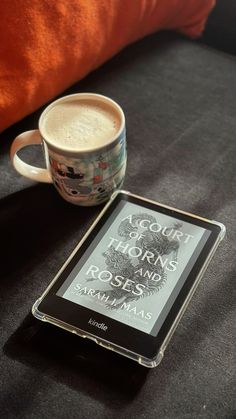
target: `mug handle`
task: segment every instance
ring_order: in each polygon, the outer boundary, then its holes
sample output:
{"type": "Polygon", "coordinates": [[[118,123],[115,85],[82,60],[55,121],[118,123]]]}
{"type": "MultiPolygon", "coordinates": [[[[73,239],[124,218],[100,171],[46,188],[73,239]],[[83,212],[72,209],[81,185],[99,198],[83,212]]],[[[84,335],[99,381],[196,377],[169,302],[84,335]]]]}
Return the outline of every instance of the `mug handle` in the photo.
{"type": "Polygon", "coordinates": [[[10,153],[10,158],[15,169],[22,175],[32,180],[47,183],[52,183],[52,178],[50,173],[48,169],[39,168],[28,164],[18,157],[17,152],[24,147],[37,144],[41,144],[41,140],[39,130],[30,130],[32,131],[27,131],[23,133],[16,137],[11,146],[10,153]]]}

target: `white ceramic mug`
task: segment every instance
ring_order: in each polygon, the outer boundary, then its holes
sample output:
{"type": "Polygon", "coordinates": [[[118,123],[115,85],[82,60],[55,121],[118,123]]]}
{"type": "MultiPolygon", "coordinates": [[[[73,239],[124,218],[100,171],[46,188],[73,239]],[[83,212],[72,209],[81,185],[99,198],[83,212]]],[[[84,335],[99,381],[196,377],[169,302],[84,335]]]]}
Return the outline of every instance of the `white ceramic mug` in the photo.
{"type": "MultiPolygon", "coordinates": [[[[87,206],[99,204],[107,200],[113,192],[121,187],[124,179],[126,167],[126,144],[125,121],[124,113],[119,105],[111,99],[101,95],[90,93],[80,93],[60,98],[49,105],[42,113],[39,120],[39,129],[31,131],[25,132],[16,137],[11,146],[10,157],[15,169],[22,175],[36,181],[42,182],[53,183],[60,195],[66,200],[74,204],[87,206]],[[115,114],[119,121],[118,129],[112,137],[95,146],[91,146],[86,149],[76,145],[72,149],[64,144],[57,142],[57,138],[53,138],[44,133],[44,126],[45,118],[52,109],[61,104],[73,105],[74,101],[86,101],[88,105],[94,101],[100,106],[106,106],[108,110],[115,114]],[[17,154],[19,150],[33,144],[40,144],[43,146],[46,165],[45,169],[32,166],[23,161],[17,154]]],[[[63,124],[63,120],[59,120],[58,125],[63,124]]]]}

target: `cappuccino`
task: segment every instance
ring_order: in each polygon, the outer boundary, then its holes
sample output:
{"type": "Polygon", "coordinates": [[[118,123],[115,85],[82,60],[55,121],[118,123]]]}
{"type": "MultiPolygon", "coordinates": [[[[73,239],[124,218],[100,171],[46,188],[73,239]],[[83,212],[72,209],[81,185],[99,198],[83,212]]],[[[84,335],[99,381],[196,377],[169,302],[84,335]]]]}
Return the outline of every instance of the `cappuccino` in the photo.
{"type": "Polygon", "coordinates": [[[88,206],[100,204],[108,200],[115,190],[121,188],[125,176],[127,156],[126,143],[125,116],[120,106],[113,100],[103,95],[92,93],[78,93],[60,98],[48,106],[41,115],[39,121],[39,129],[26,132],[15,138],[11,148],[11,159],[16,170],[22,175],[41,182],[53,183],[59,194],[67,201],[77,205],[88,206]],[[21,148],[41,143],[44,153],[46,168],[29,165],[16,155],[21,148]]]}
{"type": "Polygon", "coordinates": [[[108,104],[95,99],[80,99],[64,101],[55,104],[44,116],[41,127],[43,136],[55,147],[65,148],[71,151],[83,151],[101,147],[111,142],[117,134],[121,126],[121,119],[120,115],[115,108],[108,104]]]}

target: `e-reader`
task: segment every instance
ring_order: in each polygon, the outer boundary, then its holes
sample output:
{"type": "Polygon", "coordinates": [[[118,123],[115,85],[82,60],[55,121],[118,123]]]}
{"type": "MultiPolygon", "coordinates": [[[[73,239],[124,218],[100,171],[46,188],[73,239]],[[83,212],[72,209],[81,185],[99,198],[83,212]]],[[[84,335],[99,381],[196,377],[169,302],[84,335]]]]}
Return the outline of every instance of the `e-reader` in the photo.
{"type": "Polygon", "coordinates": [[[32,310],[35,317],[61,327],[82,337],[89,339],[106,348],[128,357],[147,367],[155,367],[162,359],[165,349],[185,310],[209,262],[225,233],[224,225],[138,196],[125,191],[119,191],[114,194],[41,297],[35,303],[32,310]]]}

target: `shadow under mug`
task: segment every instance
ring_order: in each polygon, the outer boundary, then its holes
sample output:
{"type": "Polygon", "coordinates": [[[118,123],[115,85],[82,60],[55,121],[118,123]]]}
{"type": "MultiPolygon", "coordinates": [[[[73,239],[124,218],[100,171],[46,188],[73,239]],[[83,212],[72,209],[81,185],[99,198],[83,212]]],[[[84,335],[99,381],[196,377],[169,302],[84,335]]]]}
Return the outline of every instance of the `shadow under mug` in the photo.
{"type": "Polygon", "coordinates": [[[79,93],[63,97],[51,103],[42,113],[39,120],[39,129],[25,132],[16,137],[12,144],[10,152],[10,157],[14,167],[21,175],[36,181],[49,183],[53,183],[59,193],[65,200],[77,205],[88,206],[99,204],[108,200],[114,191],[121,188],[125,177],[127,155],[126,150],[126,142],[125,119],[124,114],[120,106],[113,100],[105,96],[92,93],[79,93]],[[80,100],[93,101],[103,104],[110,108],[111,112],[115,112],[119,116],[120,124],[116,135],[104,144],[99,146],[89,148],[86,150],[78,148],[72,150],[55,142],[52,143],[42,131],[42,124],[46,114],[50,110],[56,105],[63,102],[80,101],[80,100]],[[46,165],[46,168],[39,168],[28,164],[21,159],[17,154],[20,149],[34,144],[41,144],[43,147],[46,165]]]}

